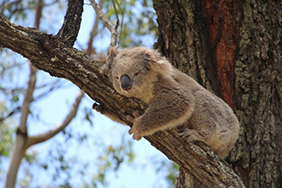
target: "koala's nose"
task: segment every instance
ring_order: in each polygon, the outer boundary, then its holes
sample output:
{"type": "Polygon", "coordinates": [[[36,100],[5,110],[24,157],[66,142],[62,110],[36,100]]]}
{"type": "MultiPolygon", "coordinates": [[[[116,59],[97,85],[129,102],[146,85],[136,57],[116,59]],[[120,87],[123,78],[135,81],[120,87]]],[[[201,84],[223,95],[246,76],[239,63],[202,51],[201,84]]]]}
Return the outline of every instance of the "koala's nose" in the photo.
{"type": "Polygon", "coordinates": [[[122,89],[124,90],[128,90],[131,89],[132,85],[132,82],[129,76],[127,75],[122,75],[120,79],[122,89]]]}

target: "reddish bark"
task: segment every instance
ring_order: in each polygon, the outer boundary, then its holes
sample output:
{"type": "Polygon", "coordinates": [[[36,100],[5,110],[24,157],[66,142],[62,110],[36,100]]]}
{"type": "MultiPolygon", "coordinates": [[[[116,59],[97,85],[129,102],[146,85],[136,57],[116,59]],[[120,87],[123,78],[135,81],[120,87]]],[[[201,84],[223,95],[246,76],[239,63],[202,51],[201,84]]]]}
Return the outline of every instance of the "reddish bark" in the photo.
{"type": "Polygon", "coordinates": [[[215,56],[216,69],[217,77],[219,85],[221,96],[231,107],[234,107],[234,61],[236,52],[238,48],[238,43],[237,45],[238,37],[237,38],[238,33],[237,28],[239,27],[238,22],[237,2],[235,0],[231,1],[219,0],[221,1],[210,1],[206,0],[204,5],[204,9],[205,19],[207,23],[207,27],[213,52],[215,56]]]}

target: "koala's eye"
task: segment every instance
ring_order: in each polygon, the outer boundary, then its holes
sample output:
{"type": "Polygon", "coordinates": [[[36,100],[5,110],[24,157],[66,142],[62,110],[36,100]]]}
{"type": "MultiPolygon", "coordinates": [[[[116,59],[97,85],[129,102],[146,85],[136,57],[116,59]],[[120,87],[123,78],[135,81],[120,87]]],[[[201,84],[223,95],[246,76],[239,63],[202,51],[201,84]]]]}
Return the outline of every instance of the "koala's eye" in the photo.
{"type": "Polygon", "coordinates": [[[120,78],[118,76],[114,76],[116,77],[114,78],[118,80],[120,78]]]}
{"type": "Polygon", "coordinates": [[[138,76],[140,72],[136,72],[135,71],[134,76],[138,76]]]}

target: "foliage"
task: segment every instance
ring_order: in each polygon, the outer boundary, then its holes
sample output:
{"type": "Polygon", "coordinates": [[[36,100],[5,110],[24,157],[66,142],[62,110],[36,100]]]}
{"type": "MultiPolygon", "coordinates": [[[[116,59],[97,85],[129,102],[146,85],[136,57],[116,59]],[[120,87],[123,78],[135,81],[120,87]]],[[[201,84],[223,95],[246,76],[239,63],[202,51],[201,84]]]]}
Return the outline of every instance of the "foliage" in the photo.
{"type": "MultiPolygon", "coordinates": [[[[125,4],[123,1],[116,1],[115,4],[118,5],[116,11],[120,21],[119,34],[120,42],[119,40],[119,45],[124,48],[125,47],[145,45],[149,45],[146,41],[152,36],[156,36],[157,31],[156,28],[156,18],[155,13],[153,9],[152,1],[141,1],[127,0],[125,4]]],[[[107,14],[110,20],[117,22],[117,18],[115,9],[111,0],[107,6],[108,7],[107,14]]]]}
{"type": "Polygon", "coordinates": [[[7,158],[11,152],[14,141],[12,135],[14,131],[12,127],[10,127],[6,124],[2,123],[0,123],[0,182],[4,182],[5,168],[4,166],[7,162],[7,158]]]}
{"type": "MultiPolygon", "coordinates": [[[[152,1],[140,0],[128,0],[124,1],[118,0],[103,0],[103,9],[106,14],[113,23],[118,25],[118,44],[121,48],[128,47],[138,46],[142,45],[143,46],[152,47],[152,45],[155,41],[157,33],[156,20],[156,16],[153,8],[152,1]]],[[[99,38],[105,40],[105,33],[108,33],[107,30],[101,22],[100,23],[98,33],[96,38],[99,40],[99,38]]],[[[97,49],[100,48],[94,44],[97,49]]]]}

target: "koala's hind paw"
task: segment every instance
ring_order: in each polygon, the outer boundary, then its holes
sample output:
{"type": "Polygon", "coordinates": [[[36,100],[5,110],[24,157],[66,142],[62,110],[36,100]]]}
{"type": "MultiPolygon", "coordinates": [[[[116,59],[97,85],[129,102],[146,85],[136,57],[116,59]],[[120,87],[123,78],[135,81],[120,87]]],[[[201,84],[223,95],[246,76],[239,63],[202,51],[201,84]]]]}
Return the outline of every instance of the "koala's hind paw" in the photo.
{"type": "Polygon", "coordinates": [[[185,139],[185,142],[192,142],[199,141],[203,141],[203,140],[202,136],[200,136],[198,131],[189,129],[184,129],[186,130],[182,133],[180,133],[180,137],[185,139]]]}

